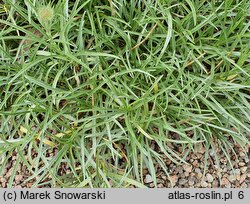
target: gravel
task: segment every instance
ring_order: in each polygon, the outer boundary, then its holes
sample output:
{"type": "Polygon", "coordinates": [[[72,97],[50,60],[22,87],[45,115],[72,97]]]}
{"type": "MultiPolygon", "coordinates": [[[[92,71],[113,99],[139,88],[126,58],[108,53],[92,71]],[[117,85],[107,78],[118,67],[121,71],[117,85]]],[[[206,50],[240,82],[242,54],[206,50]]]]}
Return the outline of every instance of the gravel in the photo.
{"type": "MultiPolygon", "coordinates": [[[[9,160],[7,166],[6,164],[5,169],[1,176],[0,177],[0,187],[5,188],[9,187],[18,188],[31,188],[34,183],[36,180],[37,179],[28,180],[28,178],[32,175],[31,173],[26,166],[26,165],[19,161],[16,171],[15,170],[16,163],[18,159],[18,157],[17,152],[13,151],[12,156],[9,160]],[[14,178],[12,186],[8,186],[8,184],[13,174],[15,175],[14,178]]],[[[41,183],[40,187],[51,187],[49,184],[43,185],[41,183]]],[[[34,154],[31,156],[35,157],[38,155],[34,154]]],[[[26,159],[28,160],[28,156],[26,159]]],[[[26,151],[28,150],[23,150],[26,151]]]]}
{"type": "Polygon", "coordinates": [[[248,168],[247,166],[243,166],[245,167],[241,167],[240,170],[242,174],[246,173],[248,168]]]}
{"type": "Polygon", "coordinates": [[[204,181],[202,181],[200,185],[202,185],[200,186],[204,188],[208,187],[208,183],[204,181]]]}
{"type": "MultiPolygon", "coordinates": [[[[158,170],[157,175],[161,175],[163,182],[159,185],[157,185],[157,188],[170,188],[172,187],[189,188],[250,188],[250,175],[249,152],[249,146],[245,149],[241,149],[238,145],[234,145],[234,151],[239,153],[236,158],[233,152],[229,152],[230,159],[233,166],[233,170],[226,157],[223,153],[220,148],[209,150],[209,157],[205,160],[205,152],[204,148],[199,144],[194,152],[186,153],[186,161],[190,164],[184,164],[178,166],[168,159],[167,158],[165,163],[170,173],[169,178],[159,167],[158,170]],[[170,179],[172,181],[173,187],[171,184],[170,179]],[[218,158],[219,163],[216,162],[218,158]],[[205,161],[208,163],[206,165],[205,161]]],[[[185,153],[182,148],[179,152],[185,153]]],[[[175,146],[178,152],[178,147],[175,146]]]]}
{"type": "Polygon", "coordinates": [[[192,176],[193,177],[189,177],[188,181],[188,185],[191,187],[194,185],[197,179],[196,178],[192,176]]]}
{"type": "Polygon", "coordinates": [[[214,179],[214,177],[210,174],[209,173],[207,174],[206,175],[207,182],[212,183],[214,179]]]}
{"type": "Polygon", "coordinates": [[[183,178],[179,180],[179,185],[183,185],[187,183],[189,181],[187,179],[183,179],[183,178]]]}
{"type": "MultiPolygon", "coordinates": [[[[250,174],[249,151],[249,147],[244,150],[238,146],[234,146],[234,151],[238,153],[238,158],[236,158],[233,152],[229,153],[229,154],[233,168],[232,170],[227,159],[223,153],[219,148],[209,152],[209,157],[205,161],[204,147],[198,145],[198,149],[193,152],[186,153],[182,148],[177,149],[182,146],[175,146],[177,153],[179,150],[179,156],[185,155],[185,160],[189,164],[177,165],[167,158],[163,157],[169,173],[169,176],[161,169],[157,163],[155,162],[157,179],[157,185],[154,184],[152,176],[147,169],[143,169],[144,181],[145,185],[151,188],[169,188],[173,187],[198,188],[216,188],[220,187],[227,188],[250,188],[250,174]],[[216,156],[220,160],[217,164],[216,156]]],[[[17,152],[13,152],[13,154],[6,166],[0,177],[0,187],[4,188],[8,187],[8,183],[12,175],[15,174],[12,187],[17,188],[31,188],[37,178],[30,180],[27,179],[31,176],[31,173],[23,163],[19,163],[15,173],[14,167],[18,158],[17,152]]],[[[68,165],[65,162],[58,171],[58,175],[63,175],[70,172],[68,165]]],[[[51,187],[49,184],[43,185],[40,183],[40,187],[51,187]]],[[[48,156],[53,156],[57,151],[56,149],[55,152],[50,152],[48,156]]],[[[36,157],[35,153],[33,156],[36,157]]]]}
{"type": "Polygon", "coordinates": [[[147,184],[153,182],[153,180],[151,176],[152,175],[147,174],[145,180],[143,181],[147,184]]]}
{"type": "Polygon", "coordinates": [[[236,182],[236,175],[235,175],[231,174],[233,175],[228,176],[228,179],[232,184],[235,180],[236,182]]]}

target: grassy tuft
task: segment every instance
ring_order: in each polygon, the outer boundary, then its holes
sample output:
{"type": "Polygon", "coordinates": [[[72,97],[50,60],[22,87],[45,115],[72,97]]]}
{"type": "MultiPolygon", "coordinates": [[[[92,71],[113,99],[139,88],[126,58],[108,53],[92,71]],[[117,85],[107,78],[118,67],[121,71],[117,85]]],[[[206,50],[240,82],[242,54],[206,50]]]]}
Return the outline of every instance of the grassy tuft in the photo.
{"type": "MultiPolygon", "coordinates": [[[[0,8],[0,160],[0,176],[14,151],[18,153],[17,165],[21,162],[25,164],[31,175],[26,181],[34,179],[33,187],[45,185],[68,187],[126,187],[130,185],[143,187],[143,169],[147,167],[156,184],[156,162],[168,175],[168,169],[164,161],[165,157],[177,163],[185,163],[185,155],[175,151],[170,145],[175,143],[183,147],[186,152],[195,150],[196,146],[202,145],[209,149],[216,143],[221,147],[226,156],[232,145],[231,141],[242,146],[250,145],[246,135],[250,133],[250,45],[249,0],[214,1],[196,0],[177,1],[149,0],[144,1],[138,0],[127,1],[119,0],[100,1],[96,0],[57,1],[53,3],[32,0],[20,1],[4,0],[0,8]],[[58,173],[65,163],[69,170],[62,175],[58,173]],[[52,156],[47,153],[52,151],[56,153],[52,156]],[[151,146],[156,144],[158,151],[151,146]]],[[[12,187],[15,171],[8,184],[12,187]]]]}

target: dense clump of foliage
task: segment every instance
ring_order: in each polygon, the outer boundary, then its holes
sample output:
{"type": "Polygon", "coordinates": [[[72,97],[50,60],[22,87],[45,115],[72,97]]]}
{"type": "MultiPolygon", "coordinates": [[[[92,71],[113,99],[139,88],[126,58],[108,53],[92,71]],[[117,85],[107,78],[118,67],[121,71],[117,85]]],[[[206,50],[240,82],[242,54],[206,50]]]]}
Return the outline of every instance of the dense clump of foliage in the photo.
{"type": "MultiPolygon", "coordinates": [[[[31,174],[29,180],[36,178],[33,187],[47,183],[53,186],[76,187],[124,187],[130,185],[143,186],[143,168],[147,168],[156,183],[155,162],[168,174],[168,170],[163,160],[166,157],[177,163],[184,162],[188,151],[192,151],[196,145],[204,145],[207,149],[219,146],[225,154],[232,148],[231,141],[243,146],[249,144],[247,135],[250,131],[250,107],[249,103],[250,77],[250,5],[249,0],[230,0],[226,1],[186,0],[182,1],[168,0],[75,0],[61,0],[53,2],[30,0],[20,1],[4,0],[1,5],[0,18],[0,154],[1,163],[0,175],[14,151],[18,153],[17,167],[19,162],[24,162],[31,174]],[[183,146],[183,153],[177,153],[171,144],[177,144],[183,146]],[[66,162],[69,170],[63,174],[57,173],[66,162]],[[50,156],[48,152],[57,150],[56,154],[50,156]],[[152,144],[157,145],[157,150],[152,148],[152,144]]],[[[12,185],[11,178],[8,185],[12,185]]]]}

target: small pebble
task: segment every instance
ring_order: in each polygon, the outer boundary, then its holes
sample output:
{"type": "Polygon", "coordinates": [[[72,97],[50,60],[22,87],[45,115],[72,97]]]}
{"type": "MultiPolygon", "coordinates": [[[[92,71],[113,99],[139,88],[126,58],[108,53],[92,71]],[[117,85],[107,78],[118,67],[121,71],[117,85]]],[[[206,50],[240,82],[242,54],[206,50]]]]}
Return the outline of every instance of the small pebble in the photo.
{"type": "Polygon", "coordinates": [[[164,188],[164,185],[161,183],[156,186],[159,188],[164,188]]]}
{"type": "Polygon", "coordinates": [[[195,167],[199,166],[198,165],[198,161],[196,160],[191,164],[195,167]]]}
{"type": "Polygon", "coordinates": [[[15,182],[16,184],[20,184],[23,180],[23,175],[16,175],[15,178],[15,182]]]}
{"type": "Polygon", "coordinates": [[[206,174],[206,178],[209,183],[212,183],[214,179],[214,178],[211,174],[207,173],[209,174],[206,174]]]}
{"type": "Polygon", "coordinates": [[[249,157],[247,156],[246,155],[244,159],[247,164],[249,161],[249,157]]]}
{"type": "Polygon", "coordinates": [[[204,176],[203,175],[200,171],[200,173],[197,173],[197,178],[200,179],[204,176]]]}
{"type": "Polygon", "coordinates": [[[235,181],[236,179],[236,175],[231,174],[228,178],[228,179],[231,183],[235,181]]]}
{"type": "Polygon", "coordinates": [[[245,153],[241,151],[239,154],[241,158],[244,158],[245,157],[245,153]]]}
{"type": "Polygon", "coordinates": [[[241,188],[249,188],[247,184],[245,182],[241,184],[241,188]]]}
{"type": "Polygon", "coordinates": [[[248,167],[246,165],[245,167],[241,167],[240,169],[242,174],[243,174],[247,171],[248,167]]]}
{"type": "Polygon", "coordinates": [[[208,183],[204,181],[201,182],[201,187],[206,188],[208,185],[208,183]]]}
{"type": "Polygon", "coordinates": [[[245,166],[245,163],[243,162],[239,162],[238,166],[239,165],[241,167],[245,166]]]}
{"type": "Polygon", "coordinates": [[[161,184],[165,182],[163,181],[165,180],[157,178],[157,184],[160,184],[161,182],[161,184]]]}
{"type": "Polygon", "coordinates": [[[219,168],[219,166],[217,165],[213,165],[216,170],[220,169],[219,168]]]}
{"type": "Polygon", "coordinates": [[[239,174],[237,175],[236,176],[236,180],[240,181],[241,175],[239,174]]]}
{"type": "Polygon", "coordinates": [[[150,188],[154,188],[155,187],[154,183],[150,183],[150,188]]]}
{"type": "Polygon", "coordinates": [[[228,179],[224,177],[221,179],[221,185],[224,186],[228,185],[230,183],[228,179]]]}
{"type": "Polygon", "coordinates": [[[6,182],[7,181],[6,178],[2,177],[0,177],[0,183],[6,182]]]}
{"type": "Polygon", "coordinates": [[[147,184],[153,182],[152,176],[148,174],[147,173],[145,180],[143,181],[147,184]]]}
{"type": "Polygon", "coordinates": [[[187,183],[189,181],[185,179],[180,179],[178,183],[181,185],[183,185],[187,183]]]}
{"type": "Polygon", "coordinates": [[[246,174],[242,174],[244,175],[241,175],[239,182],[240,180],[240,184],[244,182],[246,179],[246,174]]]}
{"type": "Polygon", "coordinates": [[[225,188],[231,188],[231,184],[229,183],[225,185],[225,188]]]}
{"type": "Polygon", "coordinates": [[[201,169],[199,168],[195,168],[194,172],[195,170],[195,173],[200,173],[201,171],[201,169]]]}
{"type": "Polygon", "coordinates": [[[6,188],[7,186],[6,182],[2,182],[1,185],[2,188],[6,188]]]}
{"type": "Polygon", "coordinates": [[[175,186],[178,180],[178,176],[176,175],[172,175],[174,176],[170,176],[170,178],[173,184],[173,186],[175,186]]]}
{"type": "Polygon", "coordinates": [[[195,183],[196,178],[194,177],[190,177],[188,180],[188,182],[189,186],[193,186],[195,183]]]}
{"type": "Polygon", "coordinates": [[[226,168],[227,167],[223,168],[223,172],[225,173],[229,170],[226,168]]]}
{"type": "Polygon", "coordinates": [[[162,178],[163,180],[167,180],[167,176],[163,175],[162,178]]]}
{"type": "Polygon", "coordinates": [[[219,184],[218,180],[214,180],[212,184],[213,189],[214,188],[218,188],[219,186],[219,184]]]}
{"type": "Polygon", "coordinates": [[[182,174],[184,170],[182,166],[179,166],[175,168],[175,172],[176,172],[180,174],[182,174]]]}
{"type": "Polygon", "coordinates": [[[212,149],[210,149],[209,152],[210,156],[214,157],[213,156],[215,155],[215,151],[212,149]]]}
{"type": "Polygon", "coordinates": [[[188,173],[191,173],[192,171],[192,166],[190,165],[185,165],[183,166],[184,170],[188,173]]]}

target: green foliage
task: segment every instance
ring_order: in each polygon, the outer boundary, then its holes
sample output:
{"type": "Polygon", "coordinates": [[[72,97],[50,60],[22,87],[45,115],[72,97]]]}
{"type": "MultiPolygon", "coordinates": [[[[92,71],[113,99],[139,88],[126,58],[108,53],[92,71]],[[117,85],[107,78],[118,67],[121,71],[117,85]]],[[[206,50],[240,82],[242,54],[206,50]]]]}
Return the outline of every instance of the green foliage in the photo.
{"type": "Polygon", "coordinates": [[[248,0],[221,1],[189,0],[184,1],[140,0],[108,0],[104,1],[90,0],[64,0],[51,2],[31,0],[19,1],[3,0],[8,10],[0,13],[0,149],[1,160],[0,175],[13,151],[18,151],[18,162],[24,162],[32,175],[29,179],[38,178],[33,186],[42,185],[45,180],[53,186],[72,187],[125,187],[131,185],[143,187],[142,168],[147,167],[156,183],[155,166],[156,161],[168,174],[168,170],[163,161],[166,157],[177,163],[185,162],[185,155],[180,155],[168,144],[177,143],[187,151],[193,150],[195,144],[202,143],[208,148],[213,148],[212,141],[216,141],[227,155],[231,140],[243,146],[249,144],[246,136],[250,131],[250,107],[249,103],[250,73],[250,25],[249,21],[250,5],[248,0]],[[62,176],[57,173],[63,162],[68,164],[71,171],[62,176]],[[47,152],[56,148],[59,152],[52,157],[48,156],[47,152]],[[152,142],[159,146],[159,151],[152,149],[152,142]],[[40,12],[49,4],[49,13],[40,12]],[[34,159],[32,155],[34,151],[38,154],[34,159]],[[172,134],[177,134],[179,138],[173,138],[172,134]]]}

